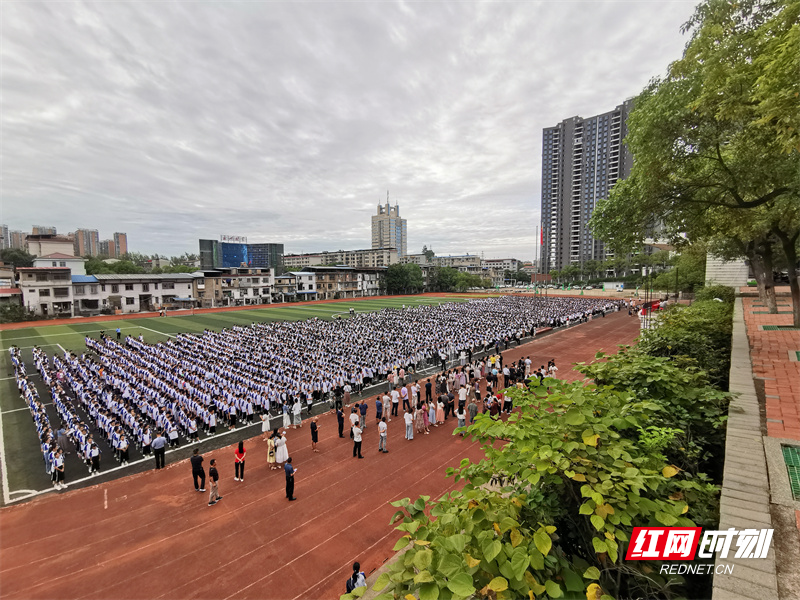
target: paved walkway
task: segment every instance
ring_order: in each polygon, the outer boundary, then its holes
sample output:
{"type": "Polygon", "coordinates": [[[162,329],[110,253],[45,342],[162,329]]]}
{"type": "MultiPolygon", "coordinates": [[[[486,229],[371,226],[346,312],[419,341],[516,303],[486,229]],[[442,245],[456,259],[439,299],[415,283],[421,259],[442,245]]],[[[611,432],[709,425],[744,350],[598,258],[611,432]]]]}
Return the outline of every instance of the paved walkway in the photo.
{"type": "Polygon", "coordinates": [[[778,314],[770,314],[748,287],[739,291],[748,296],[737,299],[734,317],[731,370],[731,391],[739,395],[731,402],[727,432],[725,467],[720,506],[720,529],[774,528],[773,545],[767,560],[719,561],[736,565],[733,575],[714,577],[714,600],[733,598],[751,598],[759,600],[770,598],[791,599],[800,597],[800,502],[793,499],[783,452],[783,446],[800,446],[800,365],[797,354],[800,350],[800,331],[792,329],[791,300],[787,292],[778,295],[778,314]]]}

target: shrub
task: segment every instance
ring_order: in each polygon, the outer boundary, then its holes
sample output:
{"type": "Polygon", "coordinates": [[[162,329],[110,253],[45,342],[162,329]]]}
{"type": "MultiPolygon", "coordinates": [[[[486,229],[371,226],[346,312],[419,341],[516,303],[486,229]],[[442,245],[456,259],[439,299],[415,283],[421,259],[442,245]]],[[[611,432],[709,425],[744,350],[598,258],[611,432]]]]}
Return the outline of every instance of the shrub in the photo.
{"type": "Polygon", "coordinates": [[[706,286],[696,291],[695,297],[696,301],[713,301],[716,297],[729,304],[733,304],[735,300],[735,291],[732,287],[721,285],[713,285],[711,286],[706,286]]]}
{"type": "MultiPolygon", "coordinates": [[[[670,463],[663,453],[678,433],[645,429],[666,410],[661,404],[609,386],[597,386],[531,378],[530,387],[505,390],[519,409],[504,422],[482,414],[465,430],[484,445],[485,458],[475,464],[464,458],[458,469],[448,469],[448,475],[467,484],[432,503],[428,496],[394,502],[398,510],[393,519],[402,535],[394,550],[407,550],[375,584],[381,600],[417,593],[420,600],[469,597],[524,598],[542,595],[600,597],[601,593],[624,597],[670,598],[678,594],[682,579],[660,574],[658,564],[624,561],[625,546],[633,526],[692,526],[709,518],[707,506],[713,506],[718,488],[670,463]],[[640,430],[646,430],[649,443],[639,443],[640,430]],[[496,486],[487,485],[497,476],[502,481],[496,486]]],[[[691,378],[673,382],[674,392],[690,394],[691,378]]],[[[654,362],[658,379],[666,379],[674,372],[654,362]]]]}
{"type": "Polygon", "coordinates": [[[642,332],[637,347],[645,353],[653,356],[670,357],[684,356],[695,360],[694,364],[707,373],[711,384],[722,390],[727,390],[730,365],[730,350],[732,330],[732,304],[717,302],[713,301],[697,301],[690,306],[677,305],[667,311],[661,312],[656,316],[655,326],[642,332]]]}

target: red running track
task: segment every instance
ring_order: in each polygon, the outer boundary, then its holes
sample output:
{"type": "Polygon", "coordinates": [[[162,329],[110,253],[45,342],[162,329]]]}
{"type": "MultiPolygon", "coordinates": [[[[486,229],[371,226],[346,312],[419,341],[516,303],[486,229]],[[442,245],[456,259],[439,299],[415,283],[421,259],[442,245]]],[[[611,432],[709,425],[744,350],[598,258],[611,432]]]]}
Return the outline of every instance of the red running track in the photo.
{"type": "MultiPolygon", "coordinates": [[[[233,482],[233,446],[204,454],[206,460],[217,458],[221,477],[220,492],[225,498],[215,506],[207,506],[208,495],[194,492],[188,461],[95,486],[0,509],[0,598],[104,599],[109,598],[259,598],[282,599],[338,598],[356,559],[369,574],[390,557],[398,534],[388,523],[394,511],[389,501],[426,494],[437,497],[453,488],[453,481],[444,476],[445,467],[457,465],[462,458],[480,459],[480,445],[453,435],[454,419],[411,441],[404,440],[404,424],[396,417],[389,425],[389,454],[379,454],[372,399],[364,441],[364,461],[352,458],[352,441],[338,438],[335,417],[329,414],[320,417],[320,453],[312,454],[308,426],[288,432],[288,446],[296,468],[296,503],[285,500],[283,472],[269,470],[265,462],[266,444],[258,437],[248,440],[246,482],[233,482]]],[[[576,379],[579,375],[568,370],[569,363],[592,360],[597,349],[613,352],[618,344],[630,344],[638,333],[638,319],[617,313],[504,352],[506,362],[530,355],[535,367],[555,357],[562,379],[576,379]]]]}

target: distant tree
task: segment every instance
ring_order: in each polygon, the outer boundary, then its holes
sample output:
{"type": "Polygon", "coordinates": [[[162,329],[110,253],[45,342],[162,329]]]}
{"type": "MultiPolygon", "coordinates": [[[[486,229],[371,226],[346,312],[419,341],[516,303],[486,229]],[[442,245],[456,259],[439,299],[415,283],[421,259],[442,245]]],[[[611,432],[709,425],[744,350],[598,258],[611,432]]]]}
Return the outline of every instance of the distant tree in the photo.
{"type": "Polygon", "coordinates": [[[32,312],[28,310],[22,305],[14,303],[11,303],[0,306],[0,323],[10,323],[36,320],[39,318],[32,312]]]}
{"type": "Polygon", "coordinates": [[[0,256],[3,262],[10,264],[15,268],[22,267],[32,267],[34,256],[25,251],[25,250],[13,248],[2,249],[0,256]]]}

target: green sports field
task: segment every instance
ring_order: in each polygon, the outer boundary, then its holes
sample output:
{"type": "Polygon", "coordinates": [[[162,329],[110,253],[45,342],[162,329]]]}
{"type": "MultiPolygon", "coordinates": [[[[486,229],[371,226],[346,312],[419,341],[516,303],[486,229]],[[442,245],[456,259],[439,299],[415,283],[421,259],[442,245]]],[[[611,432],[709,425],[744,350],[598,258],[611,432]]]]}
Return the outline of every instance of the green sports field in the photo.
{"type": "MultiPolygon", "coordinates": [[[[20,398],[16,388],[8,348],[13,345],[20,347],[30,376],[35,373],[31,358],[31,347],[38,346],[51,355],[68,350],[80,353],[85,350],[85,339],[87,335],[97,338],[101,330],[112,336],[119,326],[123,335],[142,336],[148,344],[163,341],[180,333],[201,333],[204,329],[219,330],[237,325],[282,320],[303,320],[311,318],[330,319],[336,315],[347,318],[351,306],[358,312],[374,312],[385,308],[451,302],[464,302],[471,298],[455,296],[406,296],[397,298],[357,299],[346,302],[322,302],[297,306],[288,305],[193,315],[188,311],[166,317],[124,319],[87,323],[36,326],[17,330],[0,331],[0,412],[0,453],[3,457],[2,466],[3,503],[47,487],[47,481],[43,474],[41,455],[29,412],[20,398]]],[[[47,397],[39,379],[34,377],[43,400],[47,397]]],[[[58,422],[55,414],[50,416],[52,422],[58,422]]]]}

